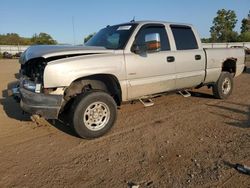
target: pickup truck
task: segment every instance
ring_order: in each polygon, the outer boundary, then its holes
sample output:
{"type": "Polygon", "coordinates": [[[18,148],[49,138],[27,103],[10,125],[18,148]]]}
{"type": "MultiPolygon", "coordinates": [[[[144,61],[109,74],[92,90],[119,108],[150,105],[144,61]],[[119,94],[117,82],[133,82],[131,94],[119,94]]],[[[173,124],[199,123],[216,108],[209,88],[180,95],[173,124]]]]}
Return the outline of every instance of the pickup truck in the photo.
{"type": "Polygon", "coordinates": [[[58,119],[59,115],[65,112],[69,114],[71,126],[80,137],[89,139],[99,137],[108,132],[115,123],[117,116],[117,109],[125,102],[139,100],[145,105],[152,104],[152,97],[172,91],[181,92],[185,97],[189,92],[185,89],[198,88],[205,86],[213,89],[214,98],[225,99],[233,92],[233,78],[238,76],[242,73],[245,66],[245,56],[244,49],[203,49],[197,30],[192,25],[154,21],[132,21],[132,22],[106,27],[102,29],[82,46],[32,46],[23,53],[19,60],[21,65],[19,87],[13,89],[14,93],[19,93],[21,108],[26,112],[47,119],[58,119]]]}

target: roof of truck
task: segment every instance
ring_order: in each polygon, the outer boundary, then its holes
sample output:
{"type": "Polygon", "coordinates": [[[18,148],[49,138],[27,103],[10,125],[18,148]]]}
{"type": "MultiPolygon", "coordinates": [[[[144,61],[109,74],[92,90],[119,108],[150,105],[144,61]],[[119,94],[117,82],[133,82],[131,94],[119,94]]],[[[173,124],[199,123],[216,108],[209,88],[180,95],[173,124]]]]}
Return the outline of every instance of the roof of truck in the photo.
{"type": "Polygon", "coordinates": [[[130,22],[119,24],[116,25],[130,24],[134,24],[132,23],[139,24],[153,24],[151,23],[155,24],[153,23],[160,24],[164,24],[177,25],[181,25],[193,27],[193,26],[192,24],[182,23],[173,22],[161,21],[149,20],[133,21],[133,20],[130,22]]]}

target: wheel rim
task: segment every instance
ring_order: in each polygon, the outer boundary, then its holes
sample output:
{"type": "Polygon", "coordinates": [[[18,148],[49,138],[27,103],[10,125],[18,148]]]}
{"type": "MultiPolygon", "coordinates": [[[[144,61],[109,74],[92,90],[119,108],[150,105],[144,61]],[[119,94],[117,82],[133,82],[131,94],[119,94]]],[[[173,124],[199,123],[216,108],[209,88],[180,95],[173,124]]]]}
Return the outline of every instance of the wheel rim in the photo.
{"type": "Polygon", "coordinates": [[[107,124],[110,118],[110,110],[108,106],[105,103],[101,102],[94,102],[88,106],[84,113],[84,123],[87,128],[92,131],[97,131],[103,129],[107,124]]]}
{"type": "Polygon", "coordinates": [[[226,77],[222,84],[222,90],[223,94],[227,95],[230,91],[231,89],[231,81],[227,78],[226,77]]]}

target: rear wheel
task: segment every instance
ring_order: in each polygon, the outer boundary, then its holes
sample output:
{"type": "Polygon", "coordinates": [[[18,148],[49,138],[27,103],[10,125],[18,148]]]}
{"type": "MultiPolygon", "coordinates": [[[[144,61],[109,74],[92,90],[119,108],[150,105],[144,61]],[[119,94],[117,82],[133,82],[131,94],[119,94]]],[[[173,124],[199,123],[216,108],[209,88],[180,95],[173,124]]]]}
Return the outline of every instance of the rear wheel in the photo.
{"type": "Polygon", "coordinates": [[[231,94],[233,89],[233,79],[232,75],[228,72],[222,72],[218,80],[213,86],[213,94],[215,97],[216,98],[220,99],[224,99],[228,98],[231,94]]]}
{"type": "Polygon", "coordinates": [[[100,91],[92,91],[81,95],[77,97],[73,104],[73,108],[72,125],[75,131],[80,137],[85,138],[96,138],[101,136],[108,132],[112,127],[116,121],[117,111],[117,107],[115,102],[113,98],[108,94],[104,92],[100,91]]]}

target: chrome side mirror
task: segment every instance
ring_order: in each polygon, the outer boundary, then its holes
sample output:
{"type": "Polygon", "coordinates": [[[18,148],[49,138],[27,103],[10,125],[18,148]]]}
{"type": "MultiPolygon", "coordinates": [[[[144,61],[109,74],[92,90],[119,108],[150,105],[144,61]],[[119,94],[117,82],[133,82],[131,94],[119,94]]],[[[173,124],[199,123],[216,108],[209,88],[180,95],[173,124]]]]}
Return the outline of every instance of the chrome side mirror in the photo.
{"type": "Polygon", "coordinates": [[[145,35],[145,41],[147,52],[156,52],[161,50],[160,34],[158,33],[153,33],[145,35]]]}

